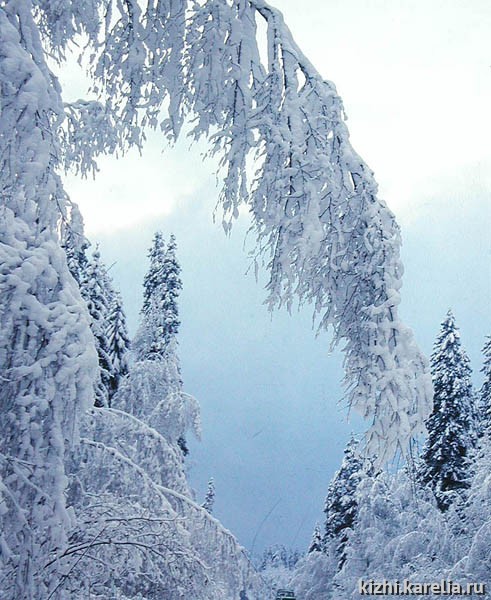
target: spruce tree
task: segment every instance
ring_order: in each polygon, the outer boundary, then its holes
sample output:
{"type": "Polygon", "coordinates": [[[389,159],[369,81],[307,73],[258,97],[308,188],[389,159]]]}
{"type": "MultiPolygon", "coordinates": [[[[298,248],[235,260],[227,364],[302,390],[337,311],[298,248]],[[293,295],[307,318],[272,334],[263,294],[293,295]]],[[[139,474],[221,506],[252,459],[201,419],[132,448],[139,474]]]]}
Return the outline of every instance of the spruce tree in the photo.
{"type": "Polygon", "coordinates": [[[211,477],[208,482],[207,490],[204,501],[202,507],[206,510],[211,514],[213,512],[213,508],[215,499],[215,490],[214,479],[211,477]]]}
{"type": "Polygon", "coordinates": [[[87,267],[88,263],[86,252],[90,244],[84,234],[84,230],[83,219],[77,206],[73,204],[71,207],[69,220],[65,223],[62,230],[60,243],[66,254],[68,268],[75,281],[80,285],[87,267]]]}
{"type": "Polygon", "coordinates": [[[313,533],[311,542],[307,553],[318,552],[322,551],[322,538],[321,529],[319,523],[316,523],[313,533]]]}
{"type": "Polygon", "coordinates": [[[164,358],[180,326],[177,301],[182,285],[179,275],[181,269],[176,257],[176,248],[175,237],[171,235],[170,241],[166,248],[161,232],[157,232],[154,236],[153,242],[149,252],[150,266],[144,280],[144,297],[141,315],[141,324],[135,342],[135,349],[139,359],[160,359],[164,358]]]}
{"type": "Polygon", "coordinates": [[[179,276],[180,267],[175,254],[176,247],[174,235],[166,247],[161,232],[156,232],[149,252],[150,266],[144,280],[144,294],[140,323],[137,333],[131,344],[132,355],[136,361],[132,365],[128,386],[117,396],[125,410],[148,422],[161,433],[175,448],[182,464],[184,458],[189,452],[186,439],[186,432],[190,429],[198,433],[199,412],[194,398],[182,392],[182,383],[176,337],[180,323],[178,317],[177,297],[182,286],[179,276]]]}
{"type": "Polygon", "coordinates": [[[92,257],[88,262],[80,286],[82,296],[86,302],[91,320],[90,326],[95,339],[95,343],[99,361],[99,371],[95,385],[95,407],[109,406],[110,398],[111,377],[113,376],[107,334],[107,327],[110,304],[110,294],[107,275],[104,265],[102,264],[99,252],[97,248],[92,257]]]}
{"type": "Polygon", "coordinates": [[[483,355],[483,366],[481,371],[484,375],[484,381],[479,392],[479,405],[481,417],[481,433],[491,435],[491,336],[488,336],[482,351],[483,355]]]}
{"type": "Polygon", "coordinates": [[[180,277],[180,273],[181,269],[176,257],[176,245],[175,236],[171,235],[166,251],[163,266],[163,301],[162,306],[165,317],[164,337],[168,343],[171,336],[177,334],[180,326],[178,311],[177,299],[182,288],[182,283],[180,277]]]}
{"type": "Polygon", "coordinates": [[[152,301],[157,289],[161,286],[164,278],[163,270],[163,266],[165,254],[165,243],[161,232],[155,232],[151,248],[149,249],[148,256],[150,263],[148,271],[144,278],[144,297],[143,301],[142,314],[145,315],[151,311],[152,301]]]}
{"type": "Polygon", "coordinates": [[[129,361],[129,351],[130,343],[126,323],[126,319],[122,303],[121,295],[117,292],[113,290],[113,297],[109,309],[105,330],[111,369],[111,374],[109,382],[109,405],[111,402],[112,398],[117,391],[121,381],[128,373],[129,361]]]}
{"type": "Polygon", "coordinates": [[[333,542],[339,559],[339,569],[345,562],[344,549],[348,540],[348,535],[355,522],[358,508],[356,497],[356,491],[362,477],[363,463],[357,449],[358,442],[352,436],[344,452],[344,456],[341,467],[330,483],[326,499],[324,512],[326,517],[323,543],[324,547],[333,542]]]}
{"type": "Polygon", "coordinates": [[[441,510],[446,510],[452,502],[455,492],[468,487],[469,473],[468,457],[475,444],[475,415],[470,362],[465,351],[461,345],[460,334],[451,311],[449,310],[436,340],[431,358],[431,365],[434,389],[433,411],[427,421],[428,437],[422,452],[422,464],[419,470],[419,478],[422,483],[429,486],[433,491],[441,510]]]}

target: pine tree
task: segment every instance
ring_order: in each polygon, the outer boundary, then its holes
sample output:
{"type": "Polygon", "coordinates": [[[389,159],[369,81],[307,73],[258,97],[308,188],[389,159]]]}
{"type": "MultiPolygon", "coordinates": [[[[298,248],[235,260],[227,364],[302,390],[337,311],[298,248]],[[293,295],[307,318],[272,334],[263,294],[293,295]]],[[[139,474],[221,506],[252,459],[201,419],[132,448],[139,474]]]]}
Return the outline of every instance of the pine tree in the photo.
{"type": "Polygon", "coordinates": [[[211,477],[208,482],[207,490],[204,501],[202,507],[206,510],[211,514],[213,512],[213,508],[215,500],[215,490],[214,479],[211,477]]]}
{"type": "Polygon", "coordinates": [[[176,478],[180,478],[184,470],[184,458],[189,452],[186,440],[186,433],[190,430],[199,435],[199,411],[195,398],[183,392],[176,336],[179,324],[177,302],[177,297],[182,285],[179,278],[180,268],[175,255],[175,240],[173,235],[166,249],[161,233],[156,232],[149,252],[150,266],[144,280],[144,295],[140,325],[131,346],[134,362],[117,398],[118,407],[128,412],[152,426],[165,438],[176,452],[177,461],[176,478]]]}
{"type": "Polygon", "coordinates": [[[91,329],[94,336],[99,362],[99,370],[95,385],[95,406],[100,407],[109,405],[111,382],[113,375],[107,333],[107,328],[111,297],[111,293],[108,287],[108,280],[106,270],[102,262],[97,248],[92,257],[88,262],[80,285],[82,296],[85,299],[91,320],[91,329]]]}
{"type": "Polygon", "coordinates": [[[322,551],[322,538],[321,529],[319,523],[316,523],[313,533],[311,542],[307,553],[318,552],[322,551]]]}
{"type": "Polygon", "coordinates": [[[357,450],[358,441],[352,436],[344,452],[344,456],[341,467],[330,483],[326,499],[324,512],[326,517],[323,543],[324,547],[333,542],[339,558],[339,567],[341,568],[345,560],[344,549],[348,539],[349,532],[353,527],[357,513],[356,491],[362,477],[363,462],[357,450]]]}
{"type": "Polygon", "coordinates": [[[479,392],[479,406],[481,418],[481,430],[483,434],[491,435],[491,336],[488,336],[482,351],[483,355],[483,366],[481,370],[484,375],[484,380],[479,392]]]}
{"type": "Polygon", "coordinates": [[[441,510],[446,510],[452,502],[454,491],[467,488],[470,474],[468,459],[470,452],[475,447],[475,414],[471,375],[470,361],[461,345],[460,334],[450,309],[442,323],[440,332],[435,342],[431,362],[434,390],[434,400],[433,411],[427,422],[428,436],[422,455],[422,464],[419,470],[419,478],[422,483],[429,486],[433,491],[441,510]]]}
{"type": "Polygon", "coordinates": [[[129,353],[130,343],[127,330],[125,313],[123,309],[121,296],[118,292],[114,291],[112,301],[109,308],[105,330],[107,340],[108,352],[110,363],[109,398],[109,406],[111,403],[112,398],[118,389],[122,379],[128,374],[129,362],[129,353]]]}

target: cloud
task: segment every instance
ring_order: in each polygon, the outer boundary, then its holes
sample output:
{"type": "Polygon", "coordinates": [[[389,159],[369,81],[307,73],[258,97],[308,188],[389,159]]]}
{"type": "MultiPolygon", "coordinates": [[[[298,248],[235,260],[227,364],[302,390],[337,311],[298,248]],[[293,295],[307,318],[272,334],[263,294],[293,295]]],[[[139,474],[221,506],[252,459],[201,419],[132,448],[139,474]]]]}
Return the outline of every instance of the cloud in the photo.
{"type": "Polygon", "coordinates": [[[182,203],[204,185],[214,180],[212,173],[215,167],[213,159],[203,162],[203,144],[196,144],[189,148],[189,142],[181,141],[173,148],[162,149],[164,142],[156,133],[150,133],[141,156],[135,148],[121,158],[105,157],[99,160],[99,171],[95,178],[83,180],[73,175],[68,175],[65,179],[65,185],[70,196],[80,207],[84,216],[86,232],[89,236],[119,231],[139,227],[146,222],[168,216],[177,210],[182,203]]]}

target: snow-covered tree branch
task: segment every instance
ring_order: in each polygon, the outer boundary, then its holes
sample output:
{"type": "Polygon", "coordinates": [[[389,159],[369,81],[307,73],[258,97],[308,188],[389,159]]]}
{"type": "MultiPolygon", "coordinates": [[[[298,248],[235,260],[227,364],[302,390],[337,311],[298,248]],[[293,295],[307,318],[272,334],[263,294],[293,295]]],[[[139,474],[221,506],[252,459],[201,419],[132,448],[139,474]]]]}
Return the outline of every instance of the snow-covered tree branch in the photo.
{"type": "Polygon", "coordinates": [[[47,598],[56,580],[57,565],[49,567],[39,579],[35,574],[45,558],[65,545],[73,516],[66,508],[64,492],[66,487],[65,454],[76,440],[79,415],[92,401],[93,373],[96,357],[87,313],[75,282],[69,273],[65,256],[58,243],[57,222],[65,212],[66,200],[57,171],[59,164],[58,128],[63,118],[59,86],[47,67],[42,43],[28,1],[2,3],[0,10],[0,83],[1,93],[0,144],[1,199],[0,218],[0,371],[2,378],[0,389],[1,421],[0,460],[2,549],[0,554],[2,571],[1,595],[6,598],[47,598]]]}
{"type": "MultiPolygon", "coordinates": [[[[193,138],[207,137],[211,153],[219,155],[224,184],[220,195],[224,213],[224,226],[228,231],[242,203],[249,207],[257,237],[257,259],[265,261],[271,277],[267,286],[269,307],[312,302],[321,328],[333,327],[335,342],[344,341],[347,403],[372,422],[367,437],[369,452],[387,459],[397,447],[405,449],[411,437],[421,432],[431,404],[431,383],[427,361],[418,350],[411,332],[398,318],[402,272],[399,229],[390,210],[380,198],[372,172],[351,146],[341,100],[333,83],[324,80],[294,42],[280,12],[261,0],[210,0],[204,3],[179,1],[157,2],[149,0],[143,9],[137,2],[113,3],[109,1],[94,3],[99,12],[78,9],[65,15],[71,22],[50,30],[50,3],[38,3],[41,26],[59,56],[80,31],[86,34],[89,72],[95,80],[94,89],[106,110],[126,131],[115,136],[113,126],[107,127],[107,148],[142,143],[146,128],[159,126],[168,137],[175,140],[185,119],[191,119],[193,138]],[[266,28],[267,60],[262,61],[257,21],[262,20],[266,28]]],[[[91,156],[77,155],[76,166],[83,171],[93,167],[91,156]]],[[[87,115],[87,141],[95,139],[90,126],[91,116],[87,115]]],[[[100,141],[93,150],[98,152],[106,146],[100,141]]]]}

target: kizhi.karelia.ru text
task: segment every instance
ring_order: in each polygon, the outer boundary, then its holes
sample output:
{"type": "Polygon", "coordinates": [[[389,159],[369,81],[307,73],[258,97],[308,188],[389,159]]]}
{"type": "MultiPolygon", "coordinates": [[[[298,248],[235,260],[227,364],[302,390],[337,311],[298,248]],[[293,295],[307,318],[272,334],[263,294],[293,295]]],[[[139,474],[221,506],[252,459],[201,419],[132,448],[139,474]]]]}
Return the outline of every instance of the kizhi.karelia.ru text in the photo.
{"type": "Polygon", "coordinates": [[[389,581],[388,580],[376,581],[372,579],[368,580],[360,579],[358,583],[358,591],[360,595],[460,595],[464,596],[479,595],[485,595],[486,591],[486,584],[482,583],[471,583],[461,584],[448,580],[442,580],[439,582],[415,582],[405,579],[401,581],[397,580],[389,581]]]}

